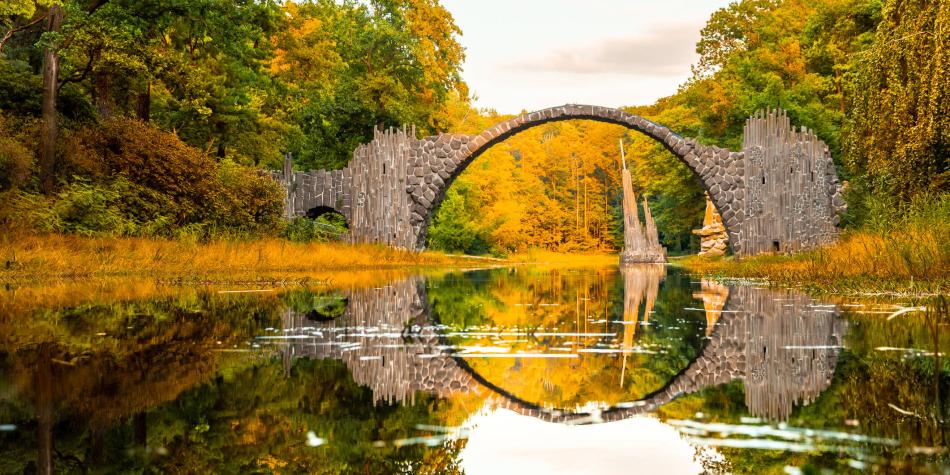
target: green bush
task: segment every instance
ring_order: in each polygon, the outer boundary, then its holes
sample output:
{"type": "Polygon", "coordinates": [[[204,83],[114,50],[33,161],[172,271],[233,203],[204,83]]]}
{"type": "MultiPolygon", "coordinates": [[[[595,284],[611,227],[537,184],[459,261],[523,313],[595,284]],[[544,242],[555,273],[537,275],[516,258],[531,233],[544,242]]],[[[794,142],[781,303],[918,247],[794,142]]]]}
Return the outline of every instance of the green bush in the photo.
{"type": "MultiPolygon", "coordinates": [[[[220,164],[203,152],[185,144],[174,135],[137,120],[115,119],[100,126],[90,125],[64,133],[60,192],[50,196],[39,195],[28,187],[16,190],[35,166],[32,153],[18,138],[0,134],[0,220],[5,225],[28,225],[43,231],[88,235],[117,235],[162,236],[196,240],[275,233],[280,229],[282,210],[282,191],[276,182],[256,169],[225,160],[220,164]]],[[[0,120],[0,132],[8,127],[0,120]]]]}
{"type": "Polygon", "coordinates": [[[331,213],[327,213],[315,219],[304,217],[299,217],[287,222],[281,234],[285,238],[294,242],[324,242],[339,238],[348,231],[344,218],[339,215],[331,213]]]}
{"type": "Polygon", "coordinates": [[[233,229],[256,233],[277,229],[281,221],[283,212],[283,192],[273,179],[252,168],[240,165],[225,159],[219,166],[219,178],[222,188],[215,211],[216,215],[214,221],[220,225],[233,229]]]}
{"type": "Polygon", "coordinates": [[[428,243],[431,248],[448,252],[459,252],[474,255],[488,254],[493,250],[484,231],[476,226],[478,220],[467,211],[466,201],[467,189],[463,186],[456,185],[448,189],[446,196],[436,212],[428,232],[428,243]]]}
{"type": "Polygon", "coordinates": [[[26,180],[29,176],[33,165],[33,155],[29,150],[16,140],[10,137],[0,136],[0,191],[8,190],[20,187],[26,180]]]}
{"type": "Polygon", "coordinates": [[[53,197],[47,198],[37,195],[22,194],[17,205],[20,217],[25,217],[36,228],[43,231],[90,236],[107,235],[130,235],[136,233],[138,226],[134,221],[125,216],[115,204],[121,199],[121,195],[115,187],[107,187],[82,181],[77,181],[68,185],[53,197]]]}
{"type": "Polygon", "coordinates": [[[119,118],[107,122],[101,127],[87,127],[71,133],[65,150],[67,167],[74,172],[93,177],[109,185],[118,198],[111,202],[114,212],[137,224],[134,233],[140,235],[154,235],[204,240],[215,236],[240,236],[273,232],[279,228],[282,211],[282,191],[276,182],[253,168],[240,165],[228,160],[219,163],[203,152],[184,143],[176,136],[139,121],[119,118]]]}

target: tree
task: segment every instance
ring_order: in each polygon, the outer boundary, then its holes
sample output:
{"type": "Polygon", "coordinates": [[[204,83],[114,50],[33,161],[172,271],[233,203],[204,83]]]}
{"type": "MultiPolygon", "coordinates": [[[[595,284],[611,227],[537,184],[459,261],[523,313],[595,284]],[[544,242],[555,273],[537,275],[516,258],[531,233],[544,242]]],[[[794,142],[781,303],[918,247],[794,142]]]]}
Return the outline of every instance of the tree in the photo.
{"type": "Polygon", "coordinates": [[[447,103],[457,97],[467,99],[468,91],[460,75],[463,50],[457,39],[460,31],[446,9],[433,0],[376,0],[365,4],[349,0],[339,3],[326,0],[288,3],[284,7],[286,27],[276,38],[277,51],[270,70],[289,85],[288,114],[300,129],[300,139],[290,146],[298,165],[304,168],[338,168],[344,166],[357,145],[371,140],[373,127],[413,124],[425,135],[448,129],[451,119],[447,111],[447,103]]]}
{"type": "Polygon", "coordinates": [[[902,201],[910,201],[914,196],[927,191],[947,191],[950,187],[950,91],[950,7],[947,2],[891,0],[885,3],[873,45],[860,57],[857,76],[853,88],[852,119],[849,123],[846,152],[847,165],[853,174],[866,175],[873,192],[893,195],[902,201]]]}

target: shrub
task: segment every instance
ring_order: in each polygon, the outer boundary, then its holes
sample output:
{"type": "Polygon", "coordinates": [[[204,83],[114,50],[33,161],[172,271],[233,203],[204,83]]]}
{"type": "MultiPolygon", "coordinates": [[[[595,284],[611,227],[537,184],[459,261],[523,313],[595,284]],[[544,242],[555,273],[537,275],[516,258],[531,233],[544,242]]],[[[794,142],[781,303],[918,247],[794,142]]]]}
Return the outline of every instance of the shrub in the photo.
{"type": "Polygon", "coordinates": [[[149,199],[159,199],[160,211],[143,200],[139,200],[135,207],[128,207],[128,211],[135,213],[141,210],[140,220],[151,220],[158,213],[166,215],[175,223],[181,225],[208,220],[214,214],[213,205],[218,201],[217,196],[222,191],[217,179],[216,163],[201,151],[185,144],[173,134],[164,132],[140,121],[124,119],[115,119],[107,122],[100,128],[87,128],[77,133],[76,139],[85,146],[79,150],[85,156],[97,156],[108,175],[122,177],[149,199]]]}
{"type": "Polygon", "coordinates": [[[16,206],[19,216],[31,222],[34,227],[43,231],[90,236],[107,235],[128,235],[135,234],[138,228],[137,224],[126,216],[115,205],[121,198],[121,194],[113,187],[108,187],[83,181],[76,181],[68,185],[53,197],[47,198],[36,195],[22,194],[16,206]]]}
{"type": "Polygon", "coordinates": [[[274,180],[254,169],[237,164],[229,160],[225,160],[219,166],[219,178],[222,188],[216,208],[216,222],[223,226],[255,233],[276,229],[281,221],[283,209],[283,193],[280,187],[274,180]]]}
{"type": "Polygon", "coordinates": [[[33,155],[29,150],[16,140],[11,137],[4,136],[0,136],[0,191],[9,190],[15,188],[19,188],[28,178],[33,165],[33,155]]]}
{"type": "Polygon", "coordinates": [[[15,132],[32,129],[31,124],[26,123],[20,124],[15,124],[5,116],[0,115],[0,192],[22,187],[30,176],[34,161],[34,155],[31,150],[31,144],[23,140],[22,134],[15,132]]]}
{"type": "Polygon", "coordinates": [[[111,193],[110,198],[104,198],[112,213],[135,225],[123,232],[141,235],[157,235],[201,240],[218,235],[239,235],[264,233],[278,229],[282,210],[282,193],[278,184],[257,170],[228,161],[218,163],[203,152],[184,143],[176,136],[139,121],[119,118],[108,121],[101,127],[86,127],[69,134],[64,149],[66,168],[73,173],[93,178],[111,193]]]}
{"type": "Polygon", "coordinates": [[[282,236],[287,239],[294,242],[326,242],[333,239],[337,239],[347,232],[346,223],[342,216],[331,213],[327,213],[315,219],[304,217],[295,218],[287,223],[282,232],[282,236]]]}

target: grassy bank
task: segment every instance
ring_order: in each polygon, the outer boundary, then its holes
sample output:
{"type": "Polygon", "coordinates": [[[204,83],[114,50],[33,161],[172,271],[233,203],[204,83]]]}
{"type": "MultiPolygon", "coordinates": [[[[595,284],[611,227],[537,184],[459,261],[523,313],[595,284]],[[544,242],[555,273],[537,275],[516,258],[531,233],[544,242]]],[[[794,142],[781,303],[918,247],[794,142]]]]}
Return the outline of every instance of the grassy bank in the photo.
{"type": "Polygon", "coordinates": [[[122,238],[112,237],[94,238],[53,234],[14,233],[0,237],[0,282],[21,282],[62,278],[110,277],[134,276],[157,278],[161,280],[195,282],[205,281],[222,282],[235,282],[319,277],[321,273],[349,270],[381,270],[411,267],[483,267],[489,264],[481,260],[430,252],[416,253],[393,249],[378,245],[351,245],[339,243],[295,243],[275,238],[241,241],[215,241],[204,243],[152,238],[122,238]]]}
{"type": "Polygon", "coordinates": [[[950,293],[950,223],[937,222],[924,226],[911,226],[884,232],[857,231],[843,236],[837,243],[814,251],[790,255],[763,255],[739,259],[728,257],[709,258],[693,256],[675,260],[674,264],[696,273],[722,278],[744,278],[761,279],[775,285],[797,287],[820,293],[845,294],[913,295],[950,293]]]}

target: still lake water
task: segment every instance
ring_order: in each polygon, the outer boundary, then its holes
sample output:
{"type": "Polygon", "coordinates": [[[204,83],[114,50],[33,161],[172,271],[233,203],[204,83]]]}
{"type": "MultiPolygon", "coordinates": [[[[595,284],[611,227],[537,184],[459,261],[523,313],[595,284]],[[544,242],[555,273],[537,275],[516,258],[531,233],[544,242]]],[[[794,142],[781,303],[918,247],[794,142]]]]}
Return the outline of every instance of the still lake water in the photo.
{"type": "Polygon", "coordinates": [[[44,468],[63,473],[546,473],[803,473],[875,471],[879,473],[950,473],[950,403],[950,334],[946,315],[914,310],[887,317],[917,302],[819,301],[797,292],[707,281],[661,265],[622,268],[560,268],[524,267],[356,278],[344,274],[310,286],[263,288],[257,286],[193,287],[134,282],[80,286],[67,284],[0,290],[0,473],[31,473],[44,468]]]}

